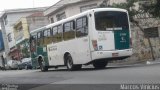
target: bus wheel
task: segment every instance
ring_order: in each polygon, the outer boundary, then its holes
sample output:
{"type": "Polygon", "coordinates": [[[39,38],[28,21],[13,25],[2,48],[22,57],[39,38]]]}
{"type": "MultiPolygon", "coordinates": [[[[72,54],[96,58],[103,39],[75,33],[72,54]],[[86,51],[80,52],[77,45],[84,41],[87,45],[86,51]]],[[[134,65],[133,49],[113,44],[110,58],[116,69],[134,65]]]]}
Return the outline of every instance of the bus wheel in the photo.
{"type": "Polygon", "coordinates": [[[73,64],[73,60],[71,56],[69,54],[66,59],[67,61],[66,60],[67,69],[72,71],[75,70],[80,70],[82,66],[83,65],[75,65],[73,64]]]}
{"type": "Polygon", "coordinates": [[[98,61],[94,61],[93,64],[94,68],[98,69],[102,69],[105,68],[108,63],[108,61],[104,60],[96,60],[98,61]]]}
{"type": "Polygon", "coordinates": [[[45,67],[45,62],[43,60],[39,60],[39,65],[42,72],[48,71],[48,67],[46,65],[45,67]]]}

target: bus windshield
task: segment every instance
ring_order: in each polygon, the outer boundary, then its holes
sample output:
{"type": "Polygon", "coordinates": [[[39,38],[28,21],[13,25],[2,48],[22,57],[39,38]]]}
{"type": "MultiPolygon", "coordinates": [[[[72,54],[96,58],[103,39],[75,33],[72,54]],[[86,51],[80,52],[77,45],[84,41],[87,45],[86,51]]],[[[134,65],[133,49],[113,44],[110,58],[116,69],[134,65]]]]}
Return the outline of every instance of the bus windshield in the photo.
{"type": "Polygon", "coordinates": [[[104,11],[100,12],[96,12],[95,15],[95,25],[97,30],[99,31],[114,30],[129,30],[128,19],[127,13],[125,12],[111,11],[104,11]]]}

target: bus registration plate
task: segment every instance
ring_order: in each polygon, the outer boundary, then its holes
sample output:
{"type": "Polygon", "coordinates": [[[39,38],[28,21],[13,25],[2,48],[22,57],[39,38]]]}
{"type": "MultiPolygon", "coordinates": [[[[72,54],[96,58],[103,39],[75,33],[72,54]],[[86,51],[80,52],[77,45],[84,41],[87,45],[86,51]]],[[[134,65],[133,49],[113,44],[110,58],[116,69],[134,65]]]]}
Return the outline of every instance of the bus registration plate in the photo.
{"type": "Polygon", "coordinates": [[[112,57],[118,57],[120,55],[117,53],[112,53],[112,57]]]}

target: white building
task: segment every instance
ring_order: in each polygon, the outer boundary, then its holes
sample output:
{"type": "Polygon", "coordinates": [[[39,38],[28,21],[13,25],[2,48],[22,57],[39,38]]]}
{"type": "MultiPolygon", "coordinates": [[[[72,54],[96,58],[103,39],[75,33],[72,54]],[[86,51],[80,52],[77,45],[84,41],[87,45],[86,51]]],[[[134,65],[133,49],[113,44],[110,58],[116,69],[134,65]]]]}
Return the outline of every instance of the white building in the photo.
{"type": "Polygon", "coordinates": [[[74,15],[87,10],[90,9],[99,7],[99,5],[103,3],[106,4],[110,5],[114,3],[118,3],[126,1],[127,0],[60,0],[59,2],[50,7],[44,11],[44,15],[48,16],[49,19],[51,23],[55,22],[60,20],[74,15]]]}
{"type": "Polygon", "coordinates": [[[9,59],[10,59],[12,58],[7,55],[14,53],[15,45],[15,41],[13,31],[13,27],[17,20],[18,21],[21,17],[25,17],[30,15],[36,12],[40,11],[44,11],[46,8],[47,7],[43,8],[45,7],[41,8],[35,8],[19,9],[12,9],[3,11],[2,15],[0,17],[1,27],[3,35],[4,40],[5,44],[4,42],[5,50],[6,58],[9,59]]]}

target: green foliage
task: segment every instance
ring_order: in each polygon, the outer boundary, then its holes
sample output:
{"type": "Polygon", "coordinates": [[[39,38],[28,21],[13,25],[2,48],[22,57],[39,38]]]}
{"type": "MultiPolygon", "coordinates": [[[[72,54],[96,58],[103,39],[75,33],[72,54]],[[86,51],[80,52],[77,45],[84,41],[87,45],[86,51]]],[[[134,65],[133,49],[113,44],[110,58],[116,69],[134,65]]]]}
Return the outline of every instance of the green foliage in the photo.
{"type": "Polygon", "coordinates": [[[119,8],[126,9],[128,11],[130,18],[131,23],[132,22],[136,22],[134,20],[134,16],[139,13],[138,12],[135,8],[134,10],[135,4],[138,0],[126,0],[126,2],[122,3],[113,3],[113,5],[112,6],[108,6],[108,5],[102,3],[100,6],[101,7],[110,7],[119,8]]]}
{"type": "Polygon", "coordinates": [[[150,0],[150,4],[145,4],[142,6],[143,10],[147,13],[150,13],[153,17],[158,18],[160,18],[160,0],[150,0]]]}
{"type": "Polygon", "coordinates": [[[126,9],[128,12],[130,17],[130,21],[133,22],[135,22],[134,17],[134,16],[138,14],[138,12],[135,8],[135,3],[139,0],[126,0],[126,2],[122,3],[117,3],[119,4],[115,3],[111,6],[115,8],[119,8],[126,9]]]}

